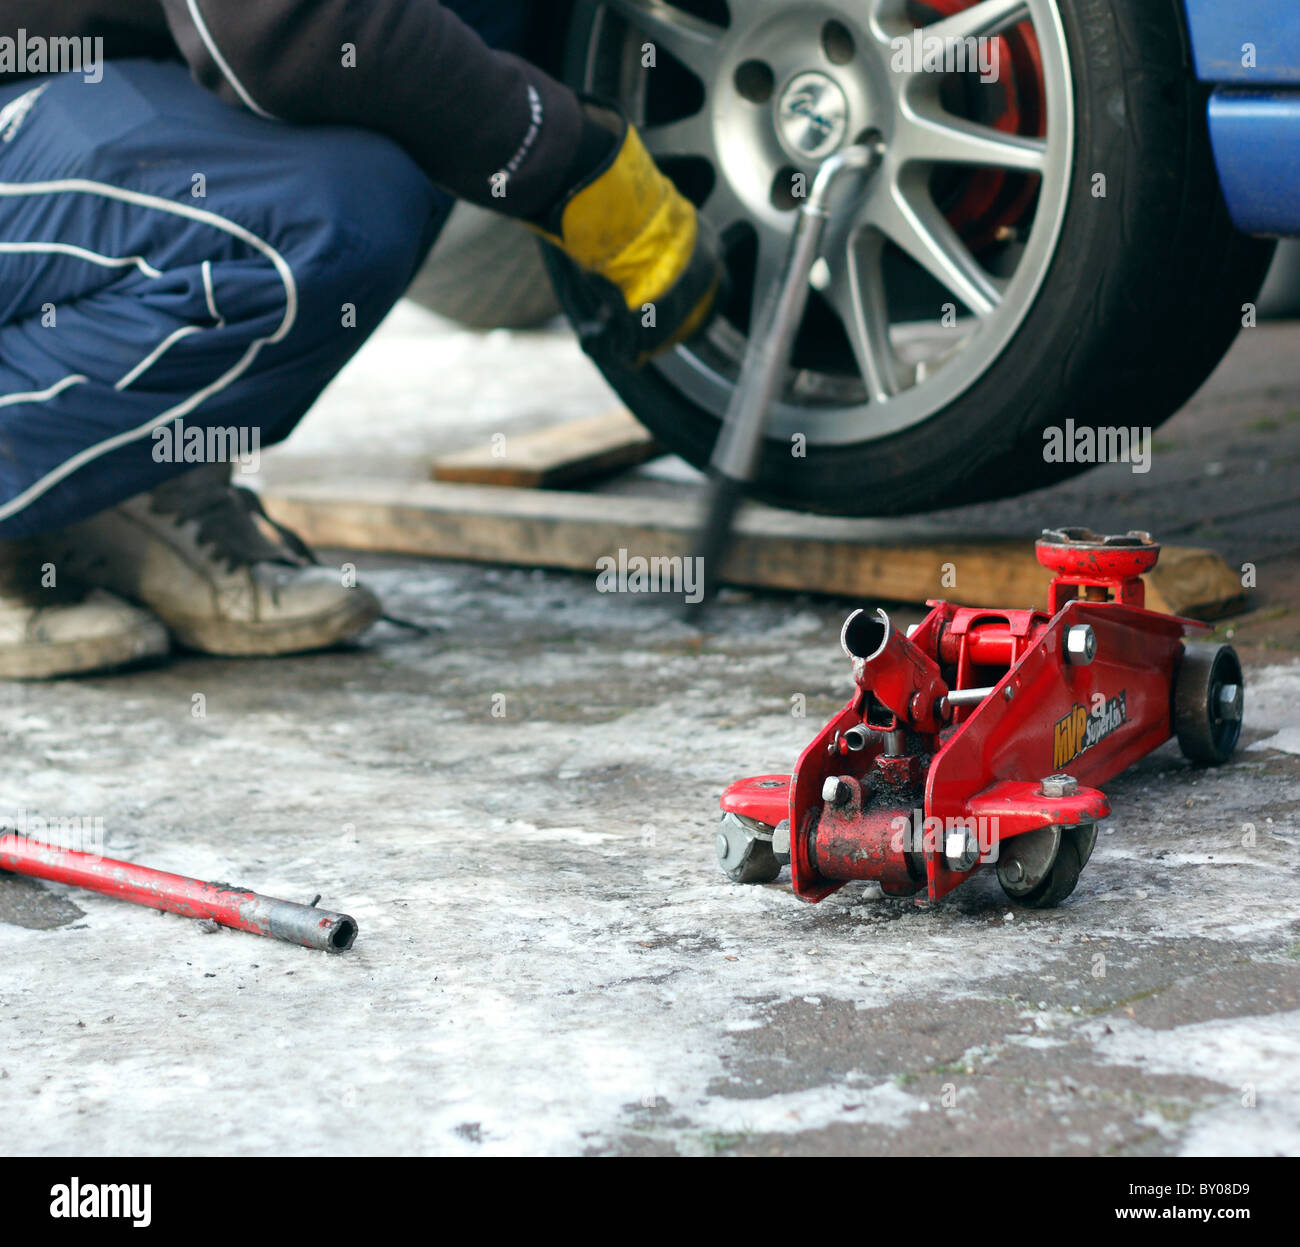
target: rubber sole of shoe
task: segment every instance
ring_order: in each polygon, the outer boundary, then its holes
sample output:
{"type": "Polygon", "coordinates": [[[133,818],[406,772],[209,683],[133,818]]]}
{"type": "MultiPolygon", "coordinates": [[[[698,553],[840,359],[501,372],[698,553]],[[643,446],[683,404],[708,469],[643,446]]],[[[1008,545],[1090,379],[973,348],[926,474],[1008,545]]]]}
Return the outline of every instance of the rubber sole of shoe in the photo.
{"type": "Polygon", "coordinates": [[[291,622],[281,621],[271,624],[235,623],[230,621],[169,615],[161,616],[177,643],[191,650],[222,657],[269,657],[311,652],[327,648],[358,635],[376,622],[382,613],[382,605],[370,593],[354,592],[333,612],[291,622]]]}
{"type": "Polygon", "coordinates": [[[40,644],[0,649],[0,679],[20,681],[36,681],[111,671],[168,655],[170,648],[170,639],[167,629],[157,620],[145,620],[133,629],[115,636],[90,638],[82,641],[40,644]]]}

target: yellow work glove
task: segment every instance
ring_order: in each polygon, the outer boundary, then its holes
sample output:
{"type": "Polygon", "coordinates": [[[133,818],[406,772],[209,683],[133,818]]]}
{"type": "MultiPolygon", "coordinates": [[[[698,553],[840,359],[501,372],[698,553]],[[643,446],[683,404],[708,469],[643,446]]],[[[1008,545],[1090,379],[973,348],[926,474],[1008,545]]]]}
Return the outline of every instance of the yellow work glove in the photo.
{"type": "Polygon", "coordinates": [[[717,307],[723,280],[723,263],[715,236],[693,207],[654,163],[635,128],[612,111],[600,110],[599,117],[618,130],[611,156],[564,200],[550,220],[555,229],[536,228],[569,259],[561,280],[582,306],[574,320],[584,347],[598,361],[635,367],[704,329],[717,307]]]}

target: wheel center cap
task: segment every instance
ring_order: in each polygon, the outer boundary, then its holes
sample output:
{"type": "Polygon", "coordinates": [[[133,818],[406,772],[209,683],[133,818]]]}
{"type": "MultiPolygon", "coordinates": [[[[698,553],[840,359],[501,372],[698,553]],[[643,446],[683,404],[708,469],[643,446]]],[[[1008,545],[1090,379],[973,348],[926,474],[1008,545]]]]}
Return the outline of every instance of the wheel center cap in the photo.
{"type": "Polygon", "coordinates": [[[783,145],[792,156],[805,160],[816,160],[827,156],[841,145],[848,129],[849,111],[848,99],[839,85],[827,75],[816,71],[809,71],[796,76],[781,95],[777,105],[777,131],[783,145]]]}

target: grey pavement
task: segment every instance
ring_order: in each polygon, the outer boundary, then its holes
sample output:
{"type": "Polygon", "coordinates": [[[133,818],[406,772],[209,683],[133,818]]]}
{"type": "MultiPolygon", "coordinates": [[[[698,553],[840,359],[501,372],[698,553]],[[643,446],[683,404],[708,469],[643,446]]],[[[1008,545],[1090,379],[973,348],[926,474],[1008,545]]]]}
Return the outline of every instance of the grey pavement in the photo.
{"type": "MultiPolygon", "coordinates": [[[[164,667],[46,686],[0,685],[0,814],[100,818],[109,854],[353,913],[362,931],[353,952],[336,958],[58,887],[0,878],[0,1095],[9,1153],[786,1154],[1294,1154],[1300,1151],[1300,664],[1286,628],[1251,633],[1244,746],[1221,771],[1193,771],[1171,743],[1107,787],[1114,809],[1075,893],[1058,911],[1018,911],[986,877],[928,909],[853,884],[816,907],[793,898],[788,884],[733,886],[716,870],[712,835],[721,788],[745,774],[784,770],[851,689],[836,635],[850,603],[728,592],[703,629],[683,622],[673,601],[597,593],[594,578],[369,556],[355,560],[394,611],[438,630],[428,639],[383,626],[349,650],[273,662],[181,658],[164,667]]],[[[384,378],[397,337],[424,335],[459,379],[503,343],[419,325],[409,311],[362,357],[268,472],[312,471],[342,453],[358,404],[379,392],[395,415],[392,458],[407,463],[504,418],[515,385],[536,419],[609,401],[561,337],[530,339],[518,374],[443,400],[427,436],[405,380],[384,378]],[[541,402],[534,383],[553,367],[566,375],[541,402]]],[[[1037,494],[1015,514],[1029,529],[1052,502],[1037,494]]],[[[1116,509],[1138,508],[1115,481],[1116,509]]]]}

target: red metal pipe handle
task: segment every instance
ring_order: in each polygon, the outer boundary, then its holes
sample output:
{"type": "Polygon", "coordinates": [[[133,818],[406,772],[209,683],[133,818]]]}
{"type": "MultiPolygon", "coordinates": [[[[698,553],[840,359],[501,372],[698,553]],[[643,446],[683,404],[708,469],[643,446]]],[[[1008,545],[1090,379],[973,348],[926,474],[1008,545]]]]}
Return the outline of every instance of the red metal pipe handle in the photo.
{"type": "Polygon", "coordinates": [[[351,948],[358,932],[357,922],[350,916],[265,896],[225,884],[212,883],[34,841],[11,833],[0,834],[0,870],[66,884],[190,918],[210,919],[224,926],[338,954],[351,948]]]}

